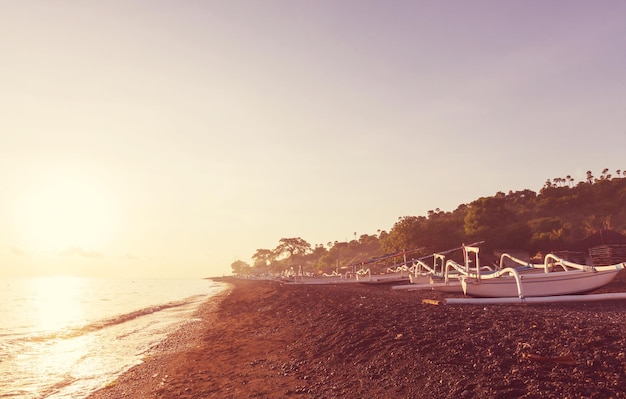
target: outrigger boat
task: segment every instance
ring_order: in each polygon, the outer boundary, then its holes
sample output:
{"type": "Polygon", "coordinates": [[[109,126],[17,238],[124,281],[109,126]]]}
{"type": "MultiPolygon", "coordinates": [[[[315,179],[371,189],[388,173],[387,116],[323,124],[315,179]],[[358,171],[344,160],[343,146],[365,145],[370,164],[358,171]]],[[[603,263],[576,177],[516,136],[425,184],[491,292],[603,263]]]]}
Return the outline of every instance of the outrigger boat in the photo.
{"type": "Polygon", "coordinates": [[[328,275],[317,276],[313,275],[308,276],[304,274],[301,266],[297,274],[284,283],[289,284],[308,284],[313,285],[336,284],[348,284],[352,283],[373,284],[408,283],[411,270],[407,265],[408,264],[406,256],[420,251],[420,248],[408,251],[402,251],[363,261],[346,265],[347,268],[359,269],[355,271],[342,274],[335,273],[328,275]],[[377,274],[373,274],[370,268],[365,268],[366,265],[393,258],[399,256],[403,256],[403,261],[387,268],[386,273],[377,274]]]}
{"type": "Polygon", "coordinates": [[[433,264],[432,268],[421,259],[414,260],[414,272],[411,276],[411,285],[405,287],[399,286],[391,287],[394,289],[419,290],[428,289],[445,292],[462,292],[462,287],[459,278],[459,274],[457,270],[453,272],[449,273],[446,267],[445,255],[441,253],[436,253],[432,255],[433,259],[433,264]]]}
{"type": "Polygon", "coordinates": [[[356,278],[358,282],[368,284],[377,284],[400,283],[404,283],[409,282],[411,273],[409,269],[404,263],[395,267],[391,267],[387,268],[387,272],[383,274],[372,274],[370,269],[362,269],[356,272],[356,278]]]}
{"type": "Polygon", "coordinates": [[[360,266],[360,270],[355,273],[357,280],[362,283],[369,284],[378,284],[409,283],[413,268],[407,265],[413,261],[411,260],[407,261],[407,255],[413,254],[422,250],[420,248],[407,251],[405,250],[375,258],[362,262],[353,264],[348,266],[360,266]],[[400,262],[386,268],[386,273],[376,274],[373,275],[370,268],[365,269],[366,265],[379,262],[380,261],[394,258],[402,255],[403,260],[400,262]]]}
{"type": "Polygon", "coordinates": [[[290,280],[283,282],[286,284],[293,284],[316,285],[346,284],[355,283],[359,283],[356,279],[340,275],[336,276],[331,275],[329,276],[297,276],[290,280]]]}
{"type": "Polygon", "coordinates": [[[518,259],[506,254],[501,255],[500,266],[504,263],[505,257],[514,262],[520,267],[506,267],[494,272],[487,273],[481,272],[479,256],[479,247],[463,247],[466,259],[473,255],[475,264],[474,272],[460,276],[460,281],[465,295],[476,297],[509,298],[542,297],[584,293],[588,292],[603,286],[611,282],[620,270],[626,267],[625,263],[603,266],[595,266],[583,265],[567,261],[552,254],[545,255],[544,264],[532,264],[518,259]]]}
{"type": "MultiPolygon", "coordinates": [[[[465,255],[465,265],[461,265],[452,260],[447,260],[445,255],[465,248],[465,245],[457,248],[451,249],[413,260],[412,273],[410,276],[411,285],[405,285],[393,286],[392,289],[399,290],[431,290],[455,293],[463,293],[460,276],[468,274],[470,269],[469,258],[465,255]],[[433,263],[431,266],[423,261],[431,257],[433,258],[433,263]]],[[[470,245],[474,246],[483,243],[483,240],[470,245]]],[[[489,270],[494,270],[488,267],[483,267],[489,270]]]]}

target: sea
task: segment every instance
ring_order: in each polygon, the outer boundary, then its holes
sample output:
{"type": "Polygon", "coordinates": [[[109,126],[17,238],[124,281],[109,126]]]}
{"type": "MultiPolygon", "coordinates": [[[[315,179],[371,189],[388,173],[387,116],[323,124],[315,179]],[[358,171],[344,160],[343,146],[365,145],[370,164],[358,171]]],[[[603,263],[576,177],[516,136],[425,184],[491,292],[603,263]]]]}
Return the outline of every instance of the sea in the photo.
{"type": "Polygon", "coordinates": [[[156,279],[109,279],[57,276],[53,277],[0,279],[0,398],[25,399],[62,398],[83,398],[112,382],[123,372],[140,363],[148,352],[185,323],[194,322],[193,315],[198,306],[225,288],[223,284],[205,279],[160,280],[156,279]]]}

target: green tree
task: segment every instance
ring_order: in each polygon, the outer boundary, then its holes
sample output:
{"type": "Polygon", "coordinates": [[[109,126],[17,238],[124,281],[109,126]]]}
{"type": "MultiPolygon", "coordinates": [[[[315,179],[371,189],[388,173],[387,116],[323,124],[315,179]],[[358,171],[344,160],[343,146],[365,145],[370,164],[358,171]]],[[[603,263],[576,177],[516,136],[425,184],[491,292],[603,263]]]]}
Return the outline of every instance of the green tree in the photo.
{"type": "Polygon", "coordinates": [[[426,218],[422,216],[405,216],[397,218],[399,219],[394,225],[387,236],[381,240],[381,248],[384,253],[391,253],[411,249],[415,249],[420,247],[420,241],[425,226],[427,222],[426,218]]]}
{"type": "Polygon", "coordinates": [[[237,260],[231,264],[231,268],[234,275],[241,276],[249,275],[252,271],[252,267],[247,263],[243,261],[239,260],[237,260]]]}
{"type": "Polygon", "coordinates": [[[268,268],[274,260],[274,254],[272,250],[266,249],[257,249],[255,253],[251,257],[254,261],[254,268],[258,270],[260,273],[264,273],[268,271],[268,268]]]}
{"type": "Polygon", "coordinates": [[[518,240],[523,239],[527,241],[529,233],[528,229],[523,223],[519,223],[514,212],[506,207],[507,198],[499,196],[497,197],[485,197],[474,201],[470,205],[464,221],[465,232],[468,238],[473,241],[484,240],[486,248],[502,248],[510,246],[512,242],[518,241],[515,247],[525,246],[528,242],[519,242],[518,240]]]}
{"type": "Polygon", "coordinates": [[[286,254],[291,258],[297,255],[304,255],[312,250],[311,245],[306,241],[299,237],[294,238],[281,238],[279,241],[279,245],[275,248],[274,253],[278,258],[286,254]]]}

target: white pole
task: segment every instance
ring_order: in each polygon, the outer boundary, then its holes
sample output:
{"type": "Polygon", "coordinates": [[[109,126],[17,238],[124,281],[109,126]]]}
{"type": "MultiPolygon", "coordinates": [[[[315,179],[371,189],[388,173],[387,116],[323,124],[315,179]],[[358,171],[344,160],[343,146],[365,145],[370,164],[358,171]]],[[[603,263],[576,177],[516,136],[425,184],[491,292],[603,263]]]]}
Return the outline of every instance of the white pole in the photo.
{"type": "Polygon", "coordinates": [[[474,304],[478,305],[487,304],[507,304],[552,303],[581,302],[626,299],[626,292],[622,292],[618,293],[591,294],[573,295],[552,296],[540,297],[532,297],[520,298],[516,297],[494,298],[449,298],[445,299],[445,304],[474,304]]]}

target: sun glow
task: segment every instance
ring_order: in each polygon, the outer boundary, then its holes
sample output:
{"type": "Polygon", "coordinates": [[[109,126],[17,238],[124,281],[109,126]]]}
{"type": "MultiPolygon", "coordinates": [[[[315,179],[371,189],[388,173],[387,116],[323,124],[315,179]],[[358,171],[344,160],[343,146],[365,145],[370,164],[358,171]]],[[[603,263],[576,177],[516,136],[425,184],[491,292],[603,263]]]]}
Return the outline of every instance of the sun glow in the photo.
{"type": "Polygon", "coordinates": [[[56,331],[71,326],[75,327],[84,324],[84,310],[82,306],[82,298],[85,293],[84,280],[76,277],[56,276],[51,277],[44,277],[33,280],[32,284],[33,300],[35,304],[35,310],[32,315],[34,324],[38,326],[38,331],[56,331]]]}
{"type": "Polygon", "coordinates": [[[84,250],[95,249],[105,244],[113,230],[113,215],[111,201],[105,190],[86,177],[77,175],[62,174],[55,176],[49,176],[33,185],[31,189],[25,192],[16,212],[18,233],[24,246],[40,251],[60,252],[72,248],[80,248],[84,250]]]}

